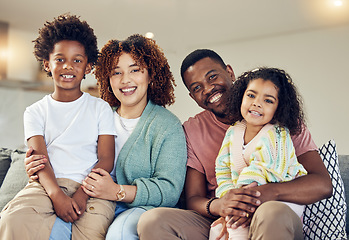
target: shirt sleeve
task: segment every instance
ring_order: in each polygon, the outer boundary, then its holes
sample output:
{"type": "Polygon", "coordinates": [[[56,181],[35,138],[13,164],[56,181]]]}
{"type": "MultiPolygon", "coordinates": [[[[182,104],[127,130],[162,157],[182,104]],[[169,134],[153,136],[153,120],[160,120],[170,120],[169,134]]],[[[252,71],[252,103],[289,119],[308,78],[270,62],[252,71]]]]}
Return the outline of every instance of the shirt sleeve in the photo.
{"type": "Polygon", "coordinates": [[[44,123],[44,119],[40,110],[40,109],[37,104],[35,104],[26,108],[26,109],[23,116],[24,128],[24,134],[25,138],[24,141],[27,146],[27,140],[32,137],[38,135],[44,136],[44,128],[45,124],[44,123]]]}
{"type": "Polygon", "coordinates": [[[185,138],[181,124],[178,122],[163,134],[161,140],[157,141],[156,145],[160,147],[158,154],[154,154],[157,152],[155,144],[151,154],[156,156],[149,161],[157,163],[154,166],[154,172],[150,178],[136,178],[132,184],[137,186],[137,192],[134,201],[127,205],[131,207],[145,206],[162,207],[174,207],[178,201],[183,188],[186,172],[187,150],[186,152],[185,138]]]}
{"type": "Polygon", "coordinates": [[[103,101],[100,105],[99,124],[99,135],[117,135],[115,125],[114,116],[112,108],[110,107],[108,103],[103,101]]]}
{"type": "Polygon", "coordinates": [[[202,164],[197,157],[192,147],[191,142],[191,141],[188,135],[185,131],[185,127],[184,130],[186,139],[187,151],[187,166],[192,168],[198,171],[203,174],[205,174],[204,168],[202,164]]]}
{"type": "Polygon", "coordinates": [[[228,190],[233,189],[236,184],[238,177],[238,172],[233,170],[235,169],[234,165],[234,161],[231,153],[232,147],[232,139],[233,141],[232,135],[233,131],[232,128],[229,128],[225,136],[220,150],[216,160],[216,168],[215,166],[217,182],[218,186],[216,190],[216,196],[220,198],[225,195],[228,190]]]}
{"type": "Polygon", "coordinates": [[[315,150],[317,151],[318,149],[315,143],[312,138],[311,134],[308,128],[304,125],[303,124],[302,131],[299,135],[295,135],[291,136],[293,143],[293,144],[295,148],[296,156],[299,156],[309,151],[313,151],[315,150]]]}

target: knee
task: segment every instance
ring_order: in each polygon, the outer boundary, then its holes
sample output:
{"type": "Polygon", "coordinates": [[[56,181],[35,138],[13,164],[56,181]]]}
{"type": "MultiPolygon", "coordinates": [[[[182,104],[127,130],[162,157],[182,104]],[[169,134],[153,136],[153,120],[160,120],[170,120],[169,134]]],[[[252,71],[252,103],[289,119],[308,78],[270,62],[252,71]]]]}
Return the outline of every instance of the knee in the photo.
{"type": "Polygon", "coordinates": [[[260,205],[257,209],[255,213],[257,219],[263,219],[263,222],[270,220],[275,221],[279,221],[283,222],[288,220],[289,218],[289,211],[292,211],[287,205],[281,202],[275,201],[264,202],[261,206],[260,205]]]}
{"type": "Polygon", "coordinates": [[[166,218],[167,220],[166,214],[168,217],[167,209],[165,208],[155,208],[150,210],[143,213],[140,218],[138,222],[137,229],[139,236],[146,235],[150,234],[152,231],[155,235],[157,231],[158,233],[158,228],[163,228],[164,225],[166,225],[166,218]]]}

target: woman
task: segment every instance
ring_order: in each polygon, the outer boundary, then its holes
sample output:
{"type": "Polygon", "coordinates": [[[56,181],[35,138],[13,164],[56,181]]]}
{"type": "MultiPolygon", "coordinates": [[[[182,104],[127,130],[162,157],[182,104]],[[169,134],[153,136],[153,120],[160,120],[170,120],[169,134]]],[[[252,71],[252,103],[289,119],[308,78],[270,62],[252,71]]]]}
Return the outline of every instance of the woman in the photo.
{"type": "MultiPolygon", "coordinates": [[[[108,230],[106,239],[138,239],[137,230],[138,219],[143,212],[155,207],[174,207],[178,201],[184,183],[186,168],[186,145],[184,133],[179,119],[163,107],[174,103],[174,79],[165,56],[154,40],[148,39],[140,35],[133,35],[123,41],[111,40],[102,48],[96,67],[95,73],[100,89],[101,98],[108,102],[115,110],[115,122],[118,135],[116,139],[116,152],[117,158],[114,169],[110,175],[102,169],[94,169],[83,182],[82,188],[89,196],[111,200],[118,201],[115,213],[115,218],[108,230]]],[[[34,161],[39,157],[27,157],[25,165],[29,176],[43,167],[39,163],[44,160],[34,161]]],[[[62,232],[66,225],[57,219],[51,234],[52,239],[56,237],[62,238],[62,232]]]]}

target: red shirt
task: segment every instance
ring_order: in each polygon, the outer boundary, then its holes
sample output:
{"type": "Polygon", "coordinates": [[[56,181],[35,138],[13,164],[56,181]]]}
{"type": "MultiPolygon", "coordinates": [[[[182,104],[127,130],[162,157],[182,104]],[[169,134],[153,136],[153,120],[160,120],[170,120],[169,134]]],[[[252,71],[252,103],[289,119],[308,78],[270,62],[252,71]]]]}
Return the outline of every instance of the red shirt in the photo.
{"type": "MultiPolygon", "coordinates": [[[[215,174],[215,164],[216,158],[221,147],[221,144],[224,138],[226,130],[231,126],[219,121],[212,112],[206,110],[187,120],[183,125],[185,131],[187,143],[188,157],[187,167],[188,166],[202,173],[206,176],[208,197],[212,197],[215,196],[215,189],[217,188],[217,184],[215,174]]],[[[314,142],[308,129],[305,127],[301,133],[296,136],[292,136],[292,140],[296,151],[297,156],[309,151],[317,150],[317,147],[314,142]]]]}

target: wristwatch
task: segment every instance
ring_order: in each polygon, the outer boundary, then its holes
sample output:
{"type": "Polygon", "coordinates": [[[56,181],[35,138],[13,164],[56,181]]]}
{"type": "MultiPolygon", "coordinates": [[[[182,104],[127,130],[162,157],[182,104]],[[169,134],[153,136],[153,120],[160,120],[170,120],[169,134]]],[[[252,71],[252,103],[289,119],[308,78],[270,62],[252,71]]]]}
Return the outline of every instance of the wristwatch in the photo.
{"type": "Polygon", "coordinates": [[[120,186],[120,190],[116,193],[116,201],[121,201],[126,197],[126,193],[124,189],[123,185],[118,185],[120,186]]]}

